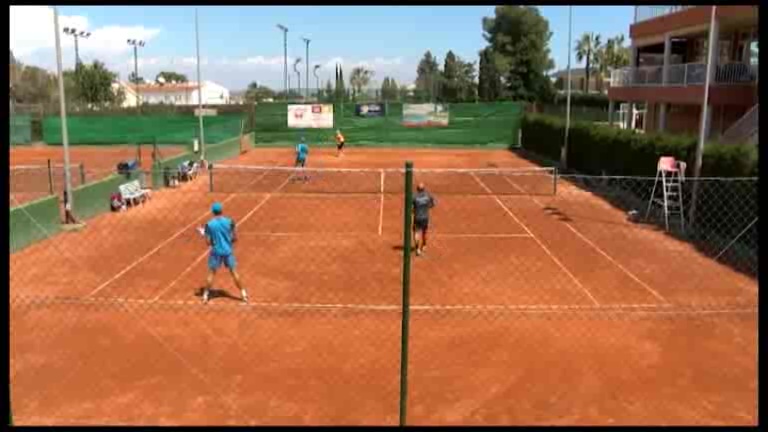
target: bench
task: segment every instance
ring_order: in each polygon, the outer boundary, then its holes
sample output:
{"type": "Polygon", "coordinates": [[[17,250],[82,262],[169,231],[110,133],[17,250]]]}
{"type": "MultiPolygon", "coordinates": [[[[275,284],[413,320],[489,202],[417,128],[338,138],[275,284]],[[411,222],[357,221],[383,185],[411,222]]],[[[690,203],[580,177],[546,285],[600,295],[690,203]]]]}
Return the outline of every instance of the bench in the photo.
{"type": "Polygon", "coordinates": [[[150,198],[150,190],[142,188],[138,180],[134,180],[124,184],[119,185],[119,190],[124,200],[129,204],[133,205],[137,202],[143,203],[146,199],[150,198]]]}

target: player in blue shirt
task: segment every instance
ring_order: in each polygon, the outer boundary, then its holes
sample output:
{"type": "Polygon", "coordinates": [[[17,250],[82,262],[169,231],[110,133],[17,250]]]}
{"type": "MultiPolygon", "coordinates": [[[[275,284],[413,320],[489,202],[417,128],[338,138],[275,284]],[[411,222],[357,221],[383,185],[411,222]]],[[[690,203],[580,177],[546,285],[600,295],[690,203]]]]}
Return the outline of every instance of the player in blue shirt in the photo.
{"type": "Polygon", "coordinates": [[[248,303],[248,296],[246,291],[243,287],[239,276],[236,270],[236,261],[233,249],[233,244],[236,240],[235,222],[230,218],[222,215],[223,211],[223,205],[217,202],[213,204],[211,209],[214,216],[205,226],[203,232],[210,248],[210,252],[208,260],[208,266],[209,270],[203,295],[203,302],[208,303],[214,277],[219,267],[223,265],[229,269],[231,275],[236,285],[241,291],[241,298],[244,303],[248,303]]]}
{"type": "Polygon", "coordinates": [[[305,141],[305,137],[302,137],[300,143],[296,147],[296,153],[295,168],[301,168],[302,174],[301,178],[305,181],[310,180],[306,174],[305,167],[309,150],[309,148],[305,141]]]}

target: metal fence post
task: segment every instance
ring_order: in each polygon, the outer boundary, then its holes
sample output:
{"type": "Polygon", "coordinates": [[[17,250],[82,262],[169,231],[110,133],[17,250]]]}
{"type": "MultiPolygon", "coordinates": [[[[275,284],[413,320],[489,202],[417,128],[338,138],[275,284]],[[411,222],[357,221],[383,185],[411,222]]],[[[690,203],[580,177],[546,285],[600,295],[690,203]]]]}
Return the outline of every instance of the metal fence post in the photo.
{"type": "Polygon", "coordinates": [[[47,162],[49,190],[50,195],[54,195],[54,182],[52,168],[51,160],[49,159],[48,158],[47,162]]]}
{"type": "Polygon", "coordinates": [[[401,339],[400,380],[400,399],[399,426],[406,426],[407,401],[408,362],[410,295],[411,239],[412,201],[412,175],[413,163],[408,160],[405,165],[404,221],[403,242],[402,296],[401,339]]]}
{"type": "Polygon", "coordinates": [[[85,172],[84,163],[81,162],[79,165],[80,183],[82,185],[84,185],[86,182],[86,176],[85,172]]]}
{"type": "Polygon", "coordinates": [[[214,192],[214,167],[212,163],[208,163],[207,169],[208,167],[209,183],[209,192],[214,192]]]}

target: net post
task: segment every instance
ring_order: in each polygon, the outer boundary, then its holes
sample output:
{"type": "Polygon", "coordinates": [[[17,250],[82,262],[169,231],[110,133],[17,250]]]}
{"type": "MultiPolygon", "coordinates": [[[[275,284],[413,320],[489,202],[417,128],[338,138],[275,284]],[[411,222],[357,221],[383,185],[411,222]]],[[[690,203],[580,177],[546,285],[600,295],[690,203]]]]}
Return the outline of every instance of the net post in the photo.
{"type": "Polygon", "coordinates": [[[50,195],[54,195],[54,182],[52,166],[51,161],[49,158],[47,161],[48,181],[49,187],[49,191],[50,195]]]}
{"type": "Polygon", "coordinates": [[[554,167],[553,170],[553,196],[556,196],[557,194],[557,183],[558,175],[559,175],[557,167],[554,167]]]}
{"type": "Polygon", "coordinates": [[[140,166],[142,165],[142,147],[141,140],[137,140],[137,147],[136,152],[137,150],[137,156],[136,158],[140,166]]]}
{"type": "MultiPolygon", "coordinates": [[[[214,192],[214,167],[212,163],[208,164],[207,169],[209,177],[209,192],[214,192]]],[[[205,163],[204,160],[203,163],[205,163]]]]}
{"type": "Polygon", "coordinates": [[[79,166],[80,184],[83,185],[86,183],[86,176],[85,172],[84,163],[80,162],[79,166]]]}
{"type": "Polygon", "coordinates": [[[410,303],[410,280],[411,258],[411,233],[412,211],[412,179],[413,163],[408,160],[405,165],[404,216],[403,249],[402,290],[401,340],[400,376],[399,415],[399,426],[406,426],[407,403],[408,359],[409,333],[410,303]]]}

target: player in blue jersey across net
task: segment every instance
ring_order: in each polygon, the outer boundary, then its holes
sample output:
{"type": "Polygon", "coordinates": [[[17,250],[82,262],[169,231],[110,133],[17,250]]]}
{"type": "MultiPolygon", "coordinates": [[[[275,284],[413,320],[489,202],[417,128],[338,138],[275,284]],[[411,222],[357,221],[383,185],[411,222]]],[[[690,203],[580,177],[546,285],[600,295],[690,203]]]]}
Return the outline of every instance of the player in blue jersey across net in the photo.
{"type": "Polygon", "coordinates": [[[213,204],[211,209],[214,216],[202,229],[202,233],[206,238],[210,251],[208,259],[208,274],[205,287],[203,293],[203,302],[208,303],[214,277],[218,269],[223,265],[228,269],[236,285],[240,290],[243,303],[248,303],[248,296],[246,291],[236,270],[236,261],[233,248],[233,244],[237,240],[235,228],[236,228],[235,222],[230,218],[223,215],[223,205],[217,202],[213,204]]]}
{"type": "Polygon", "coordinates": [[[417,191],[412,200],[413,210],[413,231],[416,244],[416,256],[422,256],[426,247],[427,239],[427,232],[429,227],[430,211],[435,205],[435,200],[431,194],[427,191],[424,183],[417,184],[417,191]]]}
{"type": "Polygon", "coordinates": [[[302,176],[298,177],[304,181],[310,180],[306,173],[305,168],[309,151],[309,148],[304,137],[301,137],[301,141],[296,147],[296,151],[295,168],[299,168],[301,171],[301,175],[302,176]]]}

